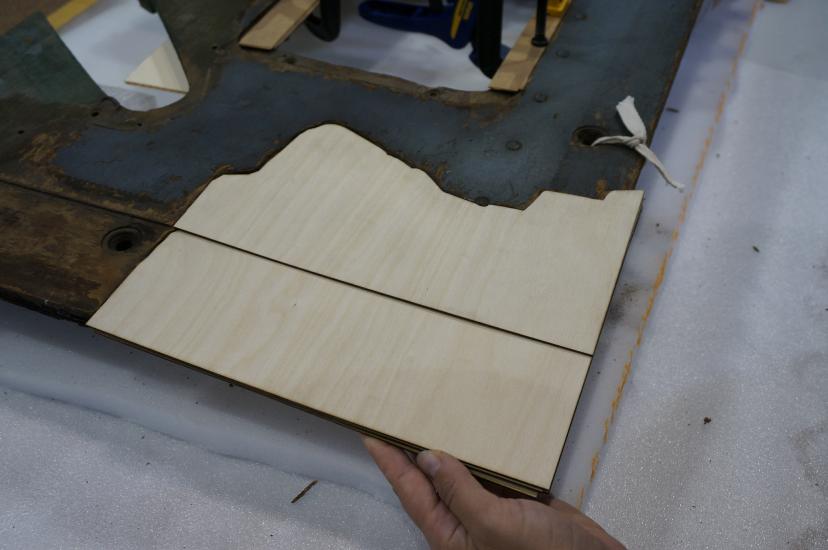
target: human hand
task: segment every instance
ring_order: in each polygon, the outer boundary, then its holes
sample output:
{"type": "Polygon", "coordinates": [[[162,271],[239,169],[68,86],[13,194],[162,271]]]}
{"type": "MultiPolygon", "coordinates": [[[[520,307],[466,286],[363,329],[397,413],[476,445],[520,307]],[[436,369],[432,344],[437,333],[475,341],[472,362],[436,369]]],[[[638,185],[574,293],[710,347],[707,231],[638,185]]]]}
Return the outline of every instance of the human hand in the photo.
{"type": "Polygon", "coordinates": [[[524,499],[500,498],[486,490],[457,459],[442,451],[423,451],[417,457],[417,466],[400,450],[376,439],[364,437],[363,441],[370,454],[395,491],[405,510],[420,529],[432,549],[497,550],[609,550],[624,549],[623,545],[606,533],[601,527],[578,510],[559,500],[554,500],[548,505],[524,499]]]}

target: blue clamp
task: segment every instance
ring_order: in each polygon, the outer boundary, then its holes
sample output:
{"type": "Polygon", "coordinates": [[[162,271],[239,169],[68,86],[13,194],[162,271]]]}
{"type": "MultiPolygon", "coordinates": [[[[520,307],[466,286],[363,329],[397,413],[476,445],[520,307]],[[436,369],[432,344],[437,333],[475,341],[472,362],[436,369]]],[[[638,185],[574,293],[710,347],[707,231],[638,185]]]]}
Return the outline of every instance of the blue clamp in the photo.
{"type": "Polygon", "coordinates": [[[436,37],[455,49],[460,49],[466,46],[472,39],[475,24],[476,2],[485,0],[447,0],[445,6],[441,0],[430,0],[428,6],[416,5],[384,0],[365,0],[359,6],[359,13],[365,20],[390,28],[404,31],[424,33],[436,37]]]}

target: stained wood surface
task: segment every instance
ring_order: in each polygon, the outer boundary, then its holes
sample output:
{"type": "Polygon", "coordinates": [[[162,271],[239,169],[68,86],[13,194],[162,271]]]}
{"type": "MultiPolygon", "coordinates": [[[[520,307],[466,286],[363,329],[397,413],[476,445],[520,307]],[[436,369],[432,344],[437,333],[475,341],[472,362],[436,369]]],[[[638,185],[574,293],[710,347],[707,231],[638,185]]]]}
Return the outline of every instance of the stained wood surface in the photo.
{"type": "Polygon", "coordinates": [[[423,448],[445,449],[468,463],[539,488],[549,488],[590,359],[586,356],[443,314],[274,262],[179,231],[170,234],[128,277],[91,319],[88,325],[122,339],[340,419],[423,448]]]}
{"type": "MultiPolygon", "coordinates": [[[[535,32],[535,21],[533,17],[526,26],[517,40],[501,64],[491,81],[489,87],[494,90],[516,92],[523,90],[529,82],[536,65],[547,48],[535,46],[530,42],[535,32]]],[[[548,40],[552,39],[561,21],[561,17],[547,16],[545,35],[548,40]]]]}
{"type": "Polygon", "coordinates": [[[176,92],[185,93],[189,92],[189,83],[176,51],[171,42],[167,40],[148,57],[127,77],[126,82],[130,84],[176,92]]]}
{"type": "Polygon", "coordinates": [[[41,310],[58,317],[84,322],[92,315],[170,228],[121,214],[6,183],[0,182],[0,287],[0,298],[41,310]],[[132,241],[121,241],[121,251],[108,246],[106,237],[121,228],[128,228],[132,241]]]}
{"type": "Polygon", "coordinates": [[[0,4],[0,34],[5,33],[29,16],[38,11],[48,15],[48,21],[55,29],[59,29],[94,4],[97,0],[3,0],[0,4]]]}
{"type": "Polygon", "coordinates": [[[175,225],[179,228],[303,269],[452,314],[588,354],[593,353],[622,261],[640,208],[642,193],[638,191],[610,192],[603,201],[545,191],[524,211],[496,206],[483,207],[443,192],[424,172],[412,168],[342,126],[326,125],[304,132],[255,174],[222,176],[212,182],[175,225]]]}
{"type": "Polygon", "coordinates": [[[319,3],[319,0],[280,0],[255,23],[239,40],[239,44],[245,47],[266,50],[272,50],[284,41],[313,11],[319,3]]]}

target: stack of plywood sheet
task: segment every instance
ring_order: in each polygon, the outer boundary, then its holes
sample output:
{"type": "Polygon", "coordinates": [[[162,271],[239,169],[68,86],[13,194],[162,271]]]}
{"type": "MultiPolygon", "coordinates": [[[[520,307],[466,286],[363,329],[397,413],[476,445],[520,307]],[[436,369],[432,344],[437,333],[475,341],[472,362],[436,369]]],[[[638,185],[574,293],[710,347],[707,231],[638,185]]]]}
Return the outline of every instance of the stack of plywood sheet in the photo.
{"type": "Polygon", "coordinates": [[[212,182],[179,220],[174,231],[136,268],[91,319],[89,325],[134,344],[245,385],[411,449],[438,448],[454,454],[482,476],[525,491],[542,492],[550,486],[642,200],[641,191],[611,192],[603,201],[545,191],[524,211],[495,206],[483,207],[445,193],[423,172],[412,168],[347,129],[331,124],[305,131],[254,174],[221,176],[212,182]]]}

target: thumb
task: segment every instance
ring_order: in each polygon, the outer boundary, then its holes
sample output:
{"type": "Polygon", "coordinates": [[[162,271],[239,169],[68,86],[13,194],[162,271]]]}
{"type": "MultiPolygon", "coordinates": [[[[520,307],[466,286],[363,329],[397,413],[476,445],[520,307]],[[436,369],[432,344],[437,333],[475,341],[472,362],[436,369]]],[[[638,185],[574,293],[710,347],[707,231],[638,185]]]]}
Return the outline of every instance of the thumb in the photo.
{"type": "Polygon", "coordinates": [[[431,480],[441,500],[465,527],[470,531],[489,530],[499,519],[500,500],[481,486],[460,461],[445,452],[427,450],[418,454],[417,463],[420,468],[431,480]]]}

